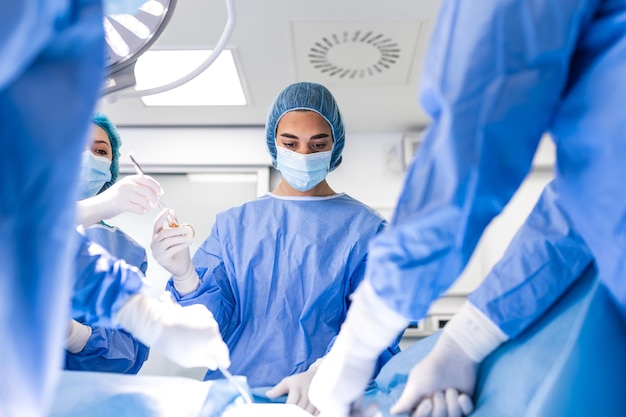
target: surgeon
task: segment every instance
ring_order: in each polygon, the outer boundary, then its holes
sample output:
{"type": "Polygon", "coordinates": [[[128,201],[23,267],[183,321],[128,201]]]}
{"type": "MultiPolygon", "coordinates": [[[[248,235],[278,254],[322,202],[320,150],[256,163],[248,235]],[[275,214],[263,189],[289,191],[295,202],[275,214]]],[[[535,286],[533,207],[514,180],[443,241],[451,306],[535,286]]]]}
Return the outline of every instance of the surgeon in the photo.
{"type": "MultiPolygon", "coordinates": [[[[287,403],[294,403],[314,414],[307,395],[309,383],[333,342],[345,318],[353,291],[362,280],[368,255],[368,243],[385,227],[385,222],[374,210],[344,193],[335,193],[326,180],[326,175],[340,165],[345,141],[344,125],[337,103],[328,89],[317,83],[299,82],[290,85],[280,92],[271,107],[266,124],[266,143],[275,167],[283,177],[274,191],[257,199],[218,214],[211,233],[191,259],[188,249],[192,238],[184,235],[184,228],[164,228],[165,211],[157,218],[151,247],[156,260],[173,274],[167,287],[181,305],[200,303],[213,312],[231,353],[232,373],[246,376],[250,387],[274,387],[266,393],[271,399],[287,394],[287,403]]],[[[377,354],[376,369],[398,351],[397,341],[393,340],[377,354]]],[[[218,378],[218,374],[209,371],[204,379],[218,378]]]]}
{"type": "MultiPolygon", "coordinates": [[[[74,269],[72,264],[78,244],[75,237],[75,203],[81,152],[85,145],[90,119],[103,78],[104,60],[104,41],[102,0],[21,0],[3,2],[0,17],[0,144],[0,253],[0,355],[4,360],[0,380],[0,415],[7,417],[22,416],[42,417],[46,415],[62,361],[71,289],[70,282],[74,269]]],[[[105,5],[124,5],[116,10],[137,11],[139,0],[121,0],[104,0],[105,5]]]]}
{"type": "Polygon", "coordinates": [[[84,147],[90,119],[103,75],[104,39],[100,1],[80,1],[54,0],[46,1],[24,0],[16,2],[3,2],[0,17],[0,161],[0,328],[0,355],[3,359],[3,368],[0,374],[0,415],[7,417],[22,416],[42,417],[46,415],[62,361],[71,289],[72,263],[76,252],[75,225],[76,190],[81,153],[84,147]]]}
{"type": "MultiPolygon", "coordinates": [[[[147,254],[143,247],[119,228],[106,224],[102,219],[108,219],[125,212],[143,214],[156,204],[158,196],[162,191],[159,183],[149,176],[129,175],[118,182],[121,138],[116,127],[106,115],[96,112],[92,118],[91,143],[83,153],[79,186],[78,219],[79,223],[86,228],[84,232],[87,237],[107,250],[110,254],[135,266],[145,275],[147,268],[147,254]]],[[[66,344],[65,369],[136,374],[148,357],[148,348],[122,329],[86,325],[83,316],[78,316],[71,320],[66,344]]]]}
{"type": "MultiPolygon", "coordinates": [[[[626,1],[564,1],[534,0],[472,3],[457,1],[444,1],[426,62],[420,101],[432,118],[423,144],[411,166],[390,228],[373,241],[365,280],[356,292],[346,323],[311,385],[310,398],[323,415],[345,415],[361,393],[373,368],[373,359],[407,322],[424,317],[431,302],[444,292],[462,271],[485,227],[504,207],[527,174],[542,133],[549,131],[557,147],[555,178],[549,189],[557,196],[547,206],[535,208],[546,213],[560,210],[584,244],[622,314],[626,313],[625,259],[626,237],[626,193],[621,179],[626,173],[626,120],[616,112],[626,91],[621,73],[626,69],[626,1]],[[351,388],[334,391],[337,386],[351,388]]],[[[515,322],[521,304],[539,304],[545,312],[542,296],[535,293],[532,275],[518,275],[519,288],[510,300],[501,279],[490,279],[461,311],[432,354],[457,359],[466,364],[448,375],[436,375],[433,356],[418,366],[393,412],[416,410],[414,415],[430,415],[419,405],[431,403],[435,415],[455,415],[442,404],[442,392],[448,387],[470,395],[474,384],[460,383],[475,380],[473,365],[525,324],[515,322]],[[459,332],[457,323],[471,324],[462,343],[449,336],[459,332]],[[486,301],[491,297],[503,307],[496,309],[486,301]],[[475,342],[488,335],[486,346],[475,342]],[[419,370],[422,383],[415,382],[419,370]]],[[[557,265],[542,288],[554,300],[561,291],[558,252],[546,251],[547,259],[557,265]]],[[[523,259],[523,241],[517,240],[507,253],[523,259]]],[[[566,269],[568,275],[575,276],[575,269],[566,269]]],[[[572,248],[585,252],[580,243],[572,248]]]]}

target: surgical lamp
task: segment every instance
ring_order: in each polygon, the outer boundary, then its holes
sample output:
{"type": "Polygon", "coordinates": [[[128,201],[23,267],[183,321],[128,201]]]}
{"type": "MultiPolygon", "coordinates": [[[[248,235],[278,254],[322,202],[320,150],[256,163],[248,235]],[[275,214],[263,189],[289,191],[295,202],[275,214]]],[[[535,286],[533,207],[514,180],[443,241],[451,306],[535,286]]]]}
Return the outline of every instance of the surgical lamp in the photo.
{"type": "Polygon", "coordinates": [[[101,97],[115,94],[124,97],[141,97],[161,93],[180,86],[196,77],[206,70],[215,61],[226,45],[234,28],[235,18],[233,0],[226,0],[228,19],[221,36],[209,57],[193,71],[180,79],[168,84],[154,88],[143,90],[131,90],[136,84],[134,70],[137,59],[154,44],[166,27],[173,13],[177,0],[148,0],[133,14],[118,14],[105,16],[103,20],[106,42],[106,78],[101,93],[101,97]]]}

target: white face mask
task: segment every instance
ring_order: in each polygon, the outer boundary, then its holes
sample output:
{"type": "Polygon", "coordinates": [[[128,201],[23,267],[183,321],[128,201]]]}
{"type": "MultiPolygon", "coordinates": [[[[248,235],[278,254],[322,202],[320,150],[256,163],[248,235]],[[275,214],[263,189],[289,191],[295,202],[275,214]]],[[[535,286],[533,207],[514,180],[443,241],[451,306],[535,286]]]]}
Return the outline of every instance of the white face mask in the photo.
{"type": "Polygon", "coordinates": [[[277,168],[285,180],[294,188],[303,192],[311,189],[325,179],[330,169],[330,164],[332,156],[332,150],[304,155],[276,145],[277,152],[276,159],[277,168]]]}
{"type": "Polygon", "coordinates": [[[85,150],[82,155],[82,160],[79,184],[79,198],[80,200],[95,196],[105,183],[111,180],[111,161],[104,157],[94,155],[91,150],[85,150]]]}

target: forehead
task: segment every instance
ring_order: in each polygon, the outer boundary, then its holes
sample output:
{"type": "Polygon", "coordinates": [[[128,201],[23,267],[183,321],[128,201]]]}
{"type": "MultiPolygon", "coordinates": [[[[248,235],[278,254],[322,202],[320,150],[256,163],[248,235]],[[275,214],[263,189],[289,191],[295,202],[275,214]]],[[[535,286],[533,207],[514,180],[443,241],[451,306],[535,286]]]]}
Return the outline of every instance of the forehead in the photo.
{"type": "Polygon", "coordinates": [[[284,114],[280,119],[277,126],[277,131],[281,131],[293,129],[307,129],[330,133],[331,129],[329,124],[321,115],[314,111],[297,111],[290,111],[284,114]]]}
{"type": "Polygon", "coordinates": [[[94,124],[92,124],[91,137],[91,143],[92,145],[97,142],[104,142],[110,146],[111,146],[111,142],[105,130],[99,126],[94,124]]]}

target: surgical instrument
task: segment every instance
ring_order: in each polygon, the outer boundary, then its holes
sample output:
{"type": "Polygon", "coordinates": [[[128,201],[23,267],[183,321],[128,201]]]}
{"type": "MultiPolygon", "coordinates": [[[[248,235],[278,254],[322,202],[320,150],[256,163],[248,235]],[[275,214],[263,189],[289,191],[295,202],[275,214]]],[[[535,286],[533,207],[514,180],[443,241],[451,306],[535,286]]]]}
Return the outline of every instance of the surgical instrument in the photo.
{"type": "MultiPolygon", "coordinates": [[[[161,196],[157,196],[157,205],[161,211],[168,208],[167,221],[169,226],[173,228],[174,227],[179,227],[180,224],[177,218],[170,212],[168,207],[165,202],[161,196]]],[[[132,151],[129,155],[130,160],[133,164],[138,175],[145,175],[145,173],[133,156],[132,151]]]]}

